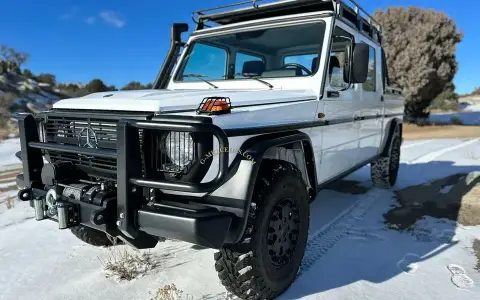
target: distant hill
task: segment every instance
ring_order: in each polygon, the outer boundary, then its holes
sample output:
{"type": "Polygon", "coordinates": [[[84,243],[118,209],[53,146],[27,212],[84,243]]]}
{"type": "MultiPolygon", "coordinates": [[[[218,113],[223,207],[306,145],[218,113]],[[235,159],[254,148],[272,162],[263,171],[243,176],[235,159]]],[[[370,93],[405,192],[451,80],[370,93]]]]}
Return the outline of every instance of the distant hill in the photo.
{"type": "Polygon", "coordinates": [[[68,98],[69,96],[50,84],[38,82],[21,74],[10,72],[4,72],[0,77],[0,94],[4,96],[8,94],[10,97],[14,97],[10,109],[11,112],[35,112],[50,108],[55,102],[61,99],[68,98]]]}
{"type": "Polygon", "coordinates": [[[472,104],[480,104],[480,95],[471,95],[467,96],[463,96],[459,97],[459,102],[466,102],[472,104]]]}
{"type": "Polygon", "coordinates": [[[463,96],[459,97],[459,103],[460,109],[467,109],[470,107],[480,107],[480,95],[470,95],[468,96],[463,96]]]}

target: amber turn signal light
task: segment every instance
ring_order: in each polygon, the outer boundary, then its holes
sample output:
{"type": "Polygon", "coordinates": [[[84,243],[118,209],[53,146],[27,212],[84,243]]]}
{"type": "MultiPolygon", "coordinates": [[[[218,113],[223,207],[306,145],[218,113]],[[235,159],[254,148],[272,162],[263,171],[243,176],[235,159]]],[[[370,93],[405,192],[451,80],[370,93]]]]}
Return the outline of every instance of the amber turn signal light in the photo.
{"type": "Polygon", "coordinates": [[[215,115],[229,113],[231,112],[231,103],[229,98],[225,97],[207,97],[202,101],[197,109],[197,114],[211,114],[215,115]]]}

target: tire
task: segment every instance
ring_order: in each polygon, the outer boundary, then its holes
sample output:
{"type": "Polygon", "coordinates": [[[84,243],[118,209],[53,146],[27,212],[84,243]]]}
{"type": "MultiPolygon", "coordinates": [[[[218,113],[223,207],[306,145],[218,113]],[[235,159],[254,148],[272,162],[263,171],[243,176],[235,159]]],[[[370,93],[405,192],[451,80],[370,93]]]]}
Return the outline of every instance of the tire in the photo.
{"type": "Polygon", "coordinates": [[[215,253],[215,267],[221,282],[229,292],[242,299],[254,300],[259,299],[272,299],[281,294],[292,284],[296,277],[305,251],[308,236],[309,220],[309,196],[300,172],[294,165],[281,161],[263,160],[255,186],[249,217],[244,235],[238,244],[224,246],[219,252],[215,253]]]}
{"type": "Polygon", "coordinates": [[[397,126],[392,134],[392,138],[386,155],[381,156],[371,163],[371,178],[374,186],[378,188],[385,189],[389,189],[393,187],[396,183],[398,175],[400,165],[401,143],[401,131],[399,126],[397,126]]]}
{"type": "Polygon", "coordinates": [[[70,229],[73,234],[79,239],[84,242],[91,245],[99,247],[102,246],[113,246],[121,243],[121,241],[112,237],[110,237],[105,233],[89,227],[82,225],[77,226],[70,229]]]}

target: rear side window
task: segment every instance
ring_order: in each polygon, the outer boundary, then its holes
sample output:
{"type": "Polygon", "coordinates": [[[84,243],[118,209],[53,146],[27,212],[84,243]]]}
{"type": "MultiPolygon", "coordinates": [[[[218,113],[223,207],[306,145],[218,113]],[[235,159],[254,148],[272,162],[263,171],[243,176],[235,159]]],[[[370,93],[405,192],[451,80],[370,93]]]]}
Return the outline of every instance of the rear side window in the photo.
{"type": "Polygon", "coordinates": [[[383,84],[383,89],[385,89],[387,85],[389,85],[390,84],[389,79],[387,61],[385,52],[382,48],[382,66],[383,84]]]}
{"type": "Polygon", "coordinates": [[[369,56],[368,73],[366,82],[363,85],[363,90],[366,91],[370,91],[374,92],[376,89],[376,52],[374,48],[373,47],[369,47],[369,56]]]}

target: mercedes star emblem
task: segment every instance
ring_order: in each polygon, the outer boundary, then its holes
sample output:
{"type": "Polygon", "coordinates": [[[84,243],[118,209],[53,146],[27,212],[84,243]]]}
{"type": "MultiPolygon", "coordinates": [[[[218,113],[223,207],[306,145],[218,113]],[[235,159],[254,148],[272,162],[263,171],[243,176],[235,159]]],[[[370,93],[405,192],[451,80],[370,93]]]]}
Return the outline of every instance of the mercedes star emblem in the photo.
{"type": "Polygon", "coordinates": [[[78,135],[78,144],[80,147],[97,148],[98,148],[98,143],[97,136],[94,130],[90,127],[86,127],[82,129],[78,135]]]}

